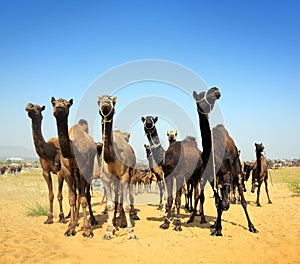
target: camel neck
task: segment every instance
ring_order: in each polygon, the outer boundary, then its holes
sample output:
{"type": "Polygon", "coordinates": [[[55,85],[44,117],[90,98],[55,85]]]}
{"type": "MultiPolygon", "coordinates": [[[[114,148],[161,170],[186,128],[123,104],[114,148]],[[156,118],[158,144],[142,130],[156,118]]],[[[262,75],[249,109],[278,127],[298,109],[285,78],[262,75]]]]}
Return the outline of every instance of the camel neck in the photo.
{"type": "Polygon", "coordinates": [[[207,114],[204,114],[198,111],[200,128],[201,135],[202,141],[202,147],[203,149],[202,158],[204,165],[205,167],[209,159],[212,147],[211,129],[210,126],[207,114]]]}
{"type": "Polygon", "coordinates": [[[160,140],[158,136],[156,128],[154,127],[151,132],[145,131],[149,142],[150,143],[150,147],[153,155],[153,159],[155,160],[156,164],[160,165],[163,163],[164,159],[165,151],[161,145],[160,140]]]}
{"type": "Polygon", "coordinates": [[[36,121],[38,120],[32,120],[32,133],[35,147],[36,151],[40,158],[48,158],[46,154],[46,146],[47,144],[42,134],[41,127],[42,120],[36,121]]]}
{"type": "Polygon", "coordinates": [[[64,117],[58,116],[60,117],[56,117],[57,129],[58,133],[58,137],[61,151],[64,158],[72,158],[74,157],[72,149],[68,131],[68,116],[62,116],[64,117]]]}
{"type": "Polygon", "coordinates": [[[116,159],[114,150],[113,145],[113,135],[112,130],[113,124],[113,120],[112,118],[109,122],[107,121],[102,120],[102,138],[104,146],[103,152],[104,154],[104,159],[106,163],[114,162],[116,159]]]}
{"type": "Polygon", "coordinates": [[[260,173],[261,171],[261,157],[262,155],[260,151],[256,151],[257,168],[260,173]]]}
{"type": "Polygon", "coordinates": [[[152,154],[148,156],[147,157],[149,165],[149,168],[152,169],[153,167],[153,158],[152,154]]]}

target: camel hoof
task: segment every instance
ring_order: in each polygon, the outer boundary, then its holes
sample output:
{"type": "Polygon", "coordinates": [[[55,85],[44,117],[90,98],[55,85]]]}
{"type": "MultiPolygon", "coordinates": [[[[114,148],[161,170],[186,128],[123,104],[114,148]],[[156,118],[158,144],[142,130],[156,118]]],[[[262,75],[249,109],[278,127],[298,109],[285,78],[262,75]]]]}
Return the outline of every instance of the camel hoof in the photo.
{"type": "Polygon", "coordinates": [[[104,240],[111,240],[112,239],[114,235],[113,232],[106,232],[104,236],[101,238],[104,240]]]}
{"type": "Polygon", "coordinates": [[[188,221],[187,220],[187,224],[189,224],[193,222],[194,221],[194,217],[190,217],[188,221]]]}
{"type": "Polygon", "coordinates": [[[272,201],[269,201],[268,204],[272,204],[272,201]]]}
{"type": "Polygon", "coordinates": [[[92,219],[91,220],[91,224],[92,226],[96,226],[98,223],[96,219],[94,218],[92,219]]]}
{"type": "Polygon", "coordinates": [[[45,224],[53,224],[53,215],[50,213],[48,216],[47,220],[43,223],[45,224]]]}
{"type": "Polygon", "coordinates": [[[179,225],[180,226],[175,226],[174,229],[175,231],[180,232],[182,231],[182,227],[179,225]]]}
{"type": "Polygon", "coordinates": [[[249,231],[253,233],[258,233],[259,232],[253,225],[249,227],[249,231]]]}
{"type": "Polygon", "coordinates": [[[82,237],[92,238],[94,235],[92,231],[88,232],[87,231],[82,234],[84,236],[82,237]]]}
{"type": "Polygon", "coordinates": [[[162,223],[164,224],[160,225],[160,228],[163,229],[168,229],[169,227],[169,223],[162,223]]]}
{"type": "Polygon", "coordinates": [[[262,207],[260,203],[256,205],[258,206],[256,207],[262,207]]]}
{"type": "Polygon", "coordinates": [[[203,219],[201,216],[200,224],[206,224],[207,222],[204,216],[203,219]]]}
{"type": "Polygon", "coordinates": [[[134,220],[140,220],[140,218],[135,214],[136,215],[133,215],[130,217],[134,220]]]}
{"type": "Polygon", "coordinates": [[[211,235],[212,236],[223,236],[220,230],[216,230],[212,232],[211,235]]]}
{"type": "Polygon", "coordinates": [[[76,231],[74,229],[72,230],[70,229],[66,231],[64,235],[65,235],[65,237],[75,236],[76,235],[76,231]]]}

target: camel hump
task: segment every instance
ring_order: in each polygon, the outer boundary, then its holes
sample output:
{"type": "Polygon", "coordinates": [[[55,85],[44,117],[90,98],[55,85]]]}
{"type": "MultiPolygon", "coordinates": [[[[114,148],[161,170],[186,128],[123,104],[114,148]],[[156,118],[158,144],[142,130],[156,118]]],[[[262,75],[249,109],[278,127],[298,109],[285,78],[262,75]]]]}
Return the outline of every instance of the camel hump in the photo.
{"type": "Polygon", "coordinates": [[[119,160],[121,160],[125,162],[128,166],[133,167],[135,166],[136,160],[135,154],[133,149],[129,143],[128,144],[128,139],[125,135],[125,133],[123,133],[119,130],[115,130],[114,132],[113,130],[113,143],[115,152],[119,160]]]}
{"type": "Polygon", "coordinates": [[[197,146],[197,142],[195,137],[191,136],[187,136],[182,142],[183,144],[188,143],[194,145],[196,148],[197,146]]]}
{"type": "Polygon", "coordinates": [[[59,141],[58,138],[51,138],[46,142],[48,143],[52,143],[55,147],[56,149],[60,149],[59,141]]]}

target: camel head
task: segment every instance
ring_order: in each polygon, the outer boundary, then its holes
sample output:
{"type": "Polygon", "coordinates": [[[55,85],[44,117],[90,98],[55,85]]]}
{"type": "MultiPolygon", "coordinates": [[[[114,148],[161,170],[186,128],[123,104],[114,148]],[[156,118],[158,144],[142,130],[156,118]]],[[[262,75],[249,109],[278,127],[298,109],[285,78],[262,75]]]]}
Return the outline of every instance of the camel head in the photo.
{"type": "Polygon", "coordinates": [[[263,144],[261,143],[262,144],[255,143],[255,149],[256,147],[255,151],[260,153],[263,152],[264,148],[263,144]]]}
{"type": "Polygon", "coordinates": [[[28,103],[25,108],[25,111],[27,111],[28,115],[31,119],[39,120],[41,121],[43,119],[42,112],[43,111],[45,110],[45,106],[42,106],[42,107],[36,104],[35,105],[31,103],[28,103]]]}
{"type": "Polygon", "coordinates": [[[64,117],[69,115],[69,109],[72,105],[73,103],[73,99],[68,100],[61,98],[60,98],[56,100],[53,96],[51,99],[51,102],[53,106],[53,114],[55,117],[62,116],[60,115],[64,116],[64,117]]]}
{"type": "Polygon", "coordinates": [[[115,105],[117,101],[117,96],[116,96],[112,98],[108,95],[104,95],[101,97],[102,96],[98,96],[97,101],[99,108],[99,113],[102,117],[104,119],[108,120],[112,120],[115,110],[115,105]]]}
{"type": "Polygon", "coordinates": [[[148,157],[152,155],[151,148],[150,150],[150,145],[148,145],[144,144],[144,145],[146,152],[146,157],[148,157]]]}
{"type": "Polygon", "coordinates": [[[168,140],[174,142],[177,140],[177,135],[178,131],[177,130],[175,131],[167,131],[168,140]]]}
{"type": "Polygon", "coordinates": [[[198,110],[200,113],[207,114],[211,112],[214,106],[216,100],[218,100],[221,96],[221,94],[218,88],[214,87],[212,88],[211,88],[206,92],[200,92],[198,95],[196,91],[193,92],[193,96],[196,101],[198,110]]]}
{"type": "Polygon", "coordinates": [[[141,119],[144,125],[144,129],[146,133],[147,134],[151,133],[155,127],[155,123],[158,121],[158,117],[146,116],[147,117],[142,117],[141,119]]]}

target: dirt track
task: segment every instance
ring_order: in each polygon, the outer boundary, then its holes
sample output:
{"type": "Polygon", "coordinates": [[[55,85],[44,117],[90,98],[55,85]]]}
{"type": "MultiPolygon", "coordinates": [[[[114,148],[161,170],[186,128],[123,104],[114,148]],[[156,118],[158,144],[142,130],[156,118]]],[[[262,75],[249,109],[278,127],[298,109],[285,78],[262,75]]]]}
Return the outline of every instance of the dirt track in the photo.
{"type": "MultiPolygon", "coordinates": [[[[270,194],[273,204],[269,205],[263,188],[261,199],[262,208],[254,206],[255,195],[250,193],[250,185],[246,194],[246,200],[249,201],[248,208],[250,216],[259,233],[255,234],[251,233],[247,230],[247,222],[240,204],[231,205],[230,209],[223,214],[223,237],[211,237],[209,227],[215,219],[216,213],[210,189],[206,190],[206,201],[205,205],[207,220],[211,222],[200,226],[198,217],[195,222],[187,226],[186,222],[189,215],[183,211],[183,231],[178,233],[172,230],[162,230],[158,228],[163,219],[155,201],[150,204],[137,206],[141,220],[135,222],[135,231],[139,240],[127,240],[126,229],[121,229],[111,241],[106,241],[102,239],[106,226],[106,216],[101,215],[105,205],[100,205],[100,195],[95,193],[92,201],[96,217],[99,223],[94,230],[94,235],[92,239],[83,238],[79,229],[75,237],[66,238],[63,234],[67,226],[57,222],[58,207],[55,199],[55,223],[51,225],[42,224],[46,216],[30,217],[24,215],[24,206],[35,200],[47,202],[47,190],[46,185],[42,177],[30,177],[30,173],[26,172],[18,176],[0,176],[0,263],[162,263],[300,263],[300,198],[292,195],[285,184],[275,184],[270,187],[270,194]]],[[[68,211],[66,187],[64,198],[66,214],[68,211]]],[[[55,176],[53,181],[56,187],[55,176]]],[[[57,192],[55,187],[55,197],[57,192]]]]}

